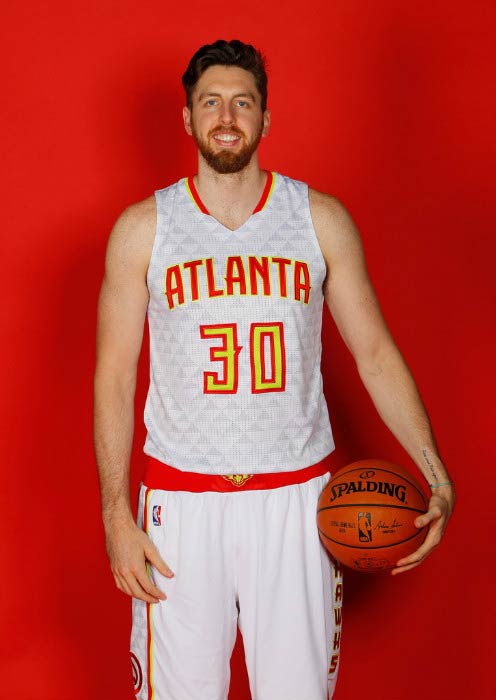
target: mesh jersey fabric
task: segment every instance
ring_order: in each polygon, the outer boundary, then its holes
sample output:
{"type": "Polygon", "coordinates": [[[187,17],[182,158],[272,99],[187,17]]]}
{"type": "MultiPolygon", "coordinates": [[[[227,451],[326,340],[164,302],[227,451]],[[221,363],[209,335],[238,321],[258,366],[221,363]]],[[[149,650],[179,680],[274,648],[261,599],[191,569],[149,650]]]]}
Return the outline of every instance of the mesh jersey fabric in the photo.
{"type": "Polygon", "coordinates": [[[147,314],[150,340],[150,382],[144,415],[147,434],[143,452],[178,469],[192,472],[223,474],[246,474],[298,470],[321,460],[335,449],[320,370],[323,289],[326,267],[311,219],[307,184],[275,172],[266,175],[272,178],[272,187],[264,206],[235,231],[226,228],[195,201],[188,177],[155,192],[158,222],[146,279],[150,296],[147,314]]]}

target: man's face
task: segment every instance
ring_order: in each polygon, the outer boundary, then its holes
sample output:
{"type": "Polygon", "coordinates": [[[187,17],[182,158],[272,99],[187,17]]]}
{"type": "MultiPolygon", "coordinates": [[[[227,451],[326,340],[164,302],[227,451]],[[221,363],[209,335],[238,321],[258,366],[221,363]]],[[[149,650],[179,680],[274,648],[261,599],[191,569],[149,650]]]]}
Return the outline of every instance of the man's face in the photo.
{"type": "Polygon", "coordinates": [[[270,122],[270,113],[267,109],[262,115],[261,104],[261,97],[257,89],[252,73],[236,66],[226,66],[216,65],[210,67],[202,74],[195,87],[192,97],[192,111],[184,106],[183,113],[185,128],[188,134],[192,135],[202,156],[215,171],[222,174],[238,172],[247,166],[257,148],[262,136],[267,136],[270,122]]]}

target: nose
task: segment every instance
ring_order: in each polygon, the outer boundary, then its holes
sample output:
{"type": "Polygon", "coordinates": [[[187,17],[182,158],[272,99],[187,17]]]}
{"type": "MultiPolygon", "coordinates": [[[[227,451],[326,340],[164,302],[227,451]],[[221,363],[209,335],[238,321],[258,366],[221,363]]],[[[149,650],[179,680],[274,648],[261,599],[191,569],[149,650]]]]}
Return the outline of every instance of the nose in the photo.
{"type": "Polygon", "coordinates": [[[226,101],[223,104],[221,108],[220,120],[222,124],[233,124],[234,118],[232,108],[230,103],[226,101]]]}

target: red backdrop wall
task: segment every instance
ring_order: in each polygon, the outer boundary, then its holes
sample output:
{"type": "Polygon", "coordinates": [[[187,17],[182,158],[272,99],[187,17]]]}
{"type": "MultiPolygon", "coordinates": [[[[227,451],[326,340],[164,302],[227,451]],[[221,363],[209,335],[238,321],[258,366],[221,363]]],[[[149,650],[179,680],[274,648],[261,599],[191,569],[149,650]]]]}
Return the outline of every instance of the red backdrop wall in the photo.
{"type": "MultiPolygon", "coordinates": [[[[437,700],[494,697],[490,574],[494,544],[494,507],[484,497],[494,486],[493,348],[494,165],[494,73],[495,5],[491,2],[460,3],[437,0],[400,3],[389,0],[286,1],[282,7],[256,1],[242,7],[191,1],[185,6],[149,1],[27,2],[8,5],[2,28],[4,117],[3,127],[2,326],[6,331],[2,349],[2,513],[3,531],[1,697],[44,700],[120,700],[133,697],[128,659],[129,601],[114,588],[105,554],[91,436],[95,317],[107,235],[122,208],[195,170],[195,151],[182,126],[180,77],[196,47],[219,38],[240,38],[264,49],[269,59],[269,102],[273,115],[272,133],[261,148],[261,164],[337,195],[348,208],[362,233],[369,266],[387,320],[415,376],[430,413],[443,457],[457,482],[459,502],[443,545],[422,567],[397,578],[346,573],[342,663],[337,699],[437,700]]],[[[327,311],[323,331],[325,388],[338,448],[334,456],[336,468],[356,459],[377,456],[414,466],[377,417],[327,311]]],[[[132,480],[134,494],[144,465],[142,413],[147,384],[147,347],[140,364],[132,480]]],[[[234,653],[231,700],[249,699],[240,640],[234,653]]]]}

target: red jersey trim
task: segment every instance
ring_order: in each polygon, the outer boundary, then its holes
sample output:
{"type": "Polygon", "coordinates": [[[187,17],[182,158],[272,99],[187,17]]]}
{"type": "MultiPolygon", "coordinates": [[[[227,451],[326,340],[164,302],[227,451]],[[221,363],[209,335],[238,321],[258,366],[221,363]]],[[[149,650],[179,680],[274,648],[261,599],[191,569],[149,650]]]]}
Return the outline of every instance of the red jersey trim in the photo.
{"type": "Polygon", "coordinates": [[[273,187],[275,180],[274,173],[267,171],[267,176],[266,183],[261,197],[259,202],[253,212],[254,214],[263,209],[267,203],[272,192],[273,187]]]}
{"type": "Polygon", "coordinates": [[[193,177],[189,175],[186,179],[186,186],[190,195],[202,213],[209,215],[208,211],[202,202],[200,198],[196,188],[194,184],[193,177]]]}
{"type": "MultiPolygon", "coordinates": [[[[262,210],[266,205],[269,200],[273,190],[275,182],[275,173],[270,171],[266,171],[267,174],[266,181],[261,197],[252,214],[254,214],[262,210]]],[[[203,203],[201,199],[194,183],[193,176],[188,176],[185,181],[186,187],[190,196],[201,212],[205,214],[210,215],[208,210],[203,203]]]]}

